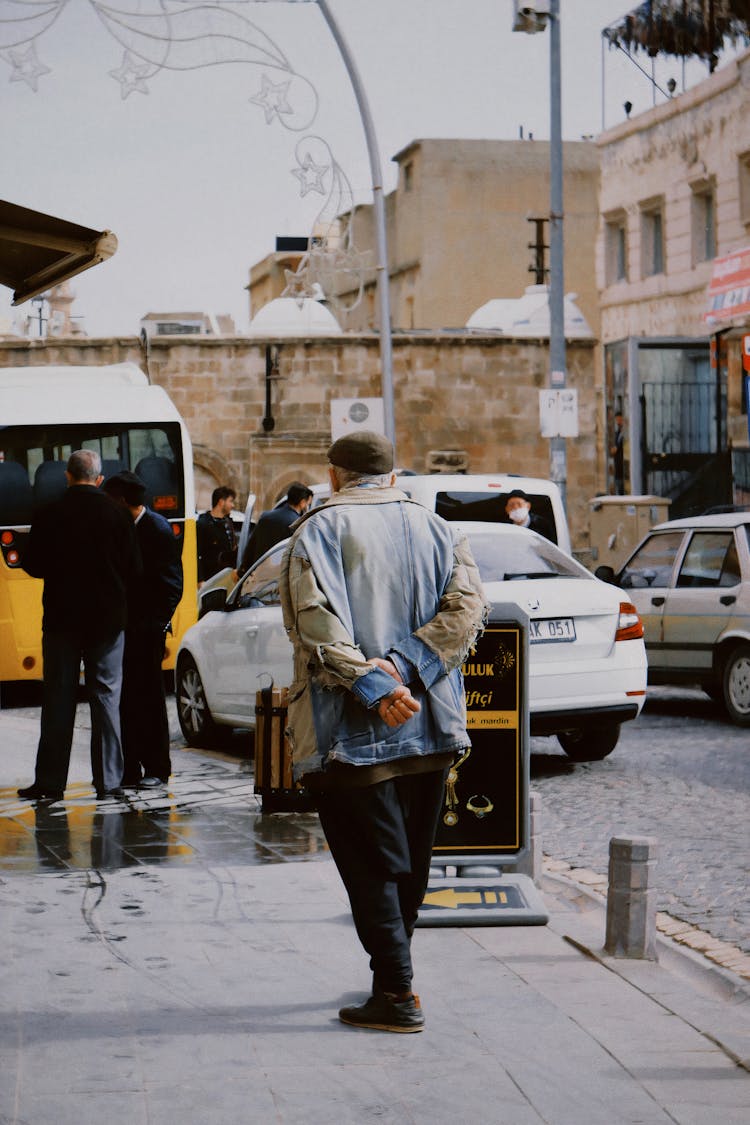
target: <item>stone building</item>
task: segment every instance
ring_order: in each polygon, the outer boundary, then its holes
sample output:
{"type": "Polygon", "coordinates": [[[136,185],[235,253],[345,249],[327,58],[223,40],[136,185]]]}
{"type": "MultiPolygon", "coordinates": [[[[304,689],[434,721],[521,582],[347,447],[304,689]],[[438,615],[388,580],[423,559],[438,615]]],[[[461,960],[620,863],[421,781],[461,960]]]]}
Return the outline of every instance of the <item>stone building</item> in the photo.
{"type": "MultiPolygon", "coordinates": [[[[381,394],[379,336],[371,333],[277,340],[196,336],[156,336],[149,342],[148,355],[138,338],[0,342],[0,366],[46,364],[103,364],[132,360],[148,370],[153,381],[165,387],[186,421],[193,442],[199,508],[205,508],[217,482],[235,487],[243,504],[248,491],[257,493],[261,508],[271,505],[294,479],[325,481],[327,448],[330,443],[332,398],[373,398],[381,394]],[[268,347],[274,347],[276,363],[270,388],[272,430],[265,430],[268,347]]],[[[468,455],[469,471],[509,473],[545,477],[549,476],[549,443],[540,437],[538,392],[547,385],[548,349],[547,340],[506,338],[496,334],[402,333],[394,338],[394,394],[398,461],[401,466],[424,472],[430,450],[462,449],[468,455]]],[[[603,471],[601,457],[600,397],[595,388],[594,342],[577,339],[568,343],[568,385],[578,390],[580,437],[568,441],[568,511],[574,548],[581,550],[588,546],[588,500],[596,494],[603,471]]]]}
{"type": "MultiPolygon", "coordinates": [[[[397,188],[385,198],[390,280],[392,323],[395,330],[461,328],[477,308],[493,298],[518,298],[536,278],[530,268],[535,261],[536,226],[527,220],[549,215],[549,142],[534,141],[432,139],[414,141],[394,156],[399,168],[397,188]]],[[[593,266],[597,221],[598,152],[590,142],[564,142],[565,235],[565,287],[573,293],[595,335],[598,330],[598,298],[593,266]]],[[[345,330],[368,331],[378,326],[374,269],[365,274],[362,300],[351,282],[340,276],[329,295],[334,313],[345,330]]],[[[299,262],[300,248],[283,247],[251,267],[249,289],[251,314],[283,291],[289,270],[299,262]]],[[[375,240],[372,205],[367,204],[342,217],[334,234],[338,241],[351,218],[355,248],[372,256],[375,240]]]]}
{"type": "Polygon", "coordinates": [[[750,330],[748,314],[710,318],[708,293],[714,271],[729,253],[750,245],[750,116],[747,111],[750,64],[750,51],[727,64],[694,88],[601,134],[596,143],[600,156],[600,224],[597,245],[597,277],[601,294],[601,337],[605,360],[606,430],[612,435],[616,410],[624,413],[629,445],[629,491],[660,494],[672,498],[672,514],[678,515],[716,504],[750,500],[750,451],[748,447],[747,395],[743,393],[742,336],[750,330]]]}

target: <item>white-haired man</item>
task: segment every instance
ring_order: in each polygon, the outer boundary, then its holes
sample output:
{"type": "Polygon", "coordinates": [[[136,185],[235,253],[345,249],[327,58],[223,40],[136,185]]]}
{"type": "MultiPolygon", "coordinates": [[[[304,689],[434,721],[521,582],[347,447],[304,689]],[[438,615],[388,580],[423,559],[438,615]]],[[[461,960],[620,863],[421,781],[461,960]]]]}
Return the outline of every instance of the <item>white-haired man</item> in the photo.
{"type": "Polygon", "coordinates": [[[97,797],[103,798],[119,791],[124,767],[119,714],[127,588],[140,572],[141,564],[133,524],[126,511],[98,488],[102,481],[100,454],[84,448],[71,454],[66,466],[67,490],[63,496],[35,514],[22,558],[22,565],[30,575],[43,579],[43,699],[34,784],[18,790],[19,797],[37,800],[61,800],[66,785],[70,758],[81,662],[91,711],[91,766],[97,797]]]}

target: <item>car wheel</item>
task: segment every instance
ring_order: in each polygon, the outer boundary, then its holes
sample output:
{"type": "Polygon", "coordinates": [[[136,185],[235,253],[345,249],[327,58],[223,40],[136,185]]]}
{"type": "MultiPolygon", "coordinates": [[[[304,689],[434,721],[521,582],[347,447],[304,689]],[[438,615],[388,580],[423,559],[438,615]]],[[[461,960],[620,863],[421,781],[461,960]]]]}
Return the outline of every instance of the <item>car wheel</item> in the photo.
{"type": "Polygon", "coordinates": [[[179,723],[183,734],[188,744],[200,748],[210,747],[216,740],[217,728],[209,710],[201,677],[192,658],[183,656],[178,665],[176,672],[176,686],[175,690],[179,723]]]}
{"type": "Polygon", "coordinates": [[[609,755],[615,748],[619,738],[620,724],[609,724],[561,732],[556,735],[562,748],[570,759],[577,762],[599,761],[609,755]]]}
{"type": "Polygon", "coordinates": [[[742,726],[750,726],[750,644],[744,643],[737,646],[729,655],[724,665],[722,681],[723,689],[723,702],[730,719],[735,723],[742,726]]]}

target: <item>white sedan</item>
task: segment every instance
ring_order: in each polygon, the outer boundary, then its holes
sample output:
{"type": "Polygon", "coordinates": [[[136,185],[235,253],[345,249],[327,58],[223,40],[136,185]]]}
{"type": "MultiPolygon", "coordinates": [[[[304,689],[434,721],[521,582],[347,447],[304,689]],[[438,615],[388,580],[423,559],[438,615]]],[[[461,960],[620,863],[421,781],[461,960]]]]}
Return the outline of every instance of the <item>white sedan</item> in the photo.
{"type": "MultiPolygon", "coordinates": [[[[621,722],[638,717],[645,699],[647,667],[641,619],[619,589],[600,581],[552,543],[530,531],[502,524],[461,524],[469,539],[490,602],[515,604],[529,616],[529,703],[532,735],[556,735],[567,755],[577,761],[600,760],[616,748],[621,722]]],[[[254,729],[256,691],[272,682],[279,688],[291,682],[292,651],[282,623],[278,579],[285,542],[271,549],[238,583],[230,593],[219,587],[203,595],[201,619],[183,637],[176,663],[176,690],[179,721],[188,744],[207,747],[215,740],[219,726],[254,729]]]]}

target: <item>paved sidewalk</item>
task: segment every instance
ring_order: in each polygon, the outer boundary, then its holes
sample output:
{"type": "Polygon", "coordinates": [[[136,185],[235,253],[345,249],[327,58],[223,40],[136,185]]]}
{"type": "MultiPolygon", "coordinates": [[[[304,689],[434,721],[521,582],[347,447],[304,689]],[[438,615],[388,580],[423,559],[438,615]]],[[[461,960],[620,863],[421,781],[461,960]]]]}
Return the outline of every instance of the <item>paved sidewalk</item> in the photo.
{"type": "Polygon", "coordinates": [[[312,814],[260,816],[246,764],[176,749],[169,791],[96,805],[88,778],[85,729],[78,732],[66,802],[42,811],[16,799],[15,786],[30,781],[38,723],[33,714],[0,711],[0,876],[1,934],[0,1124],[59,1125],[105,1121],[110,1125],[239,1125],[346,1125],[479,1121],[499,1125],[662,1125],[745,1125],[750,1114],[750,1059],[750,994],[732,974],[706,971],[699,961],[662,944],[659,964],[601,959],[605,917],[600,904],[563,876],[546,876],[543,889],[550,916],[548,927],[420,928],[415,936],[416,986],[428,1016],[425,1034],[400,1036],[347,1028],[336,1020],[336,1007],[366,995],[370,976],[351,924],[346,899],[312,814]]]}

